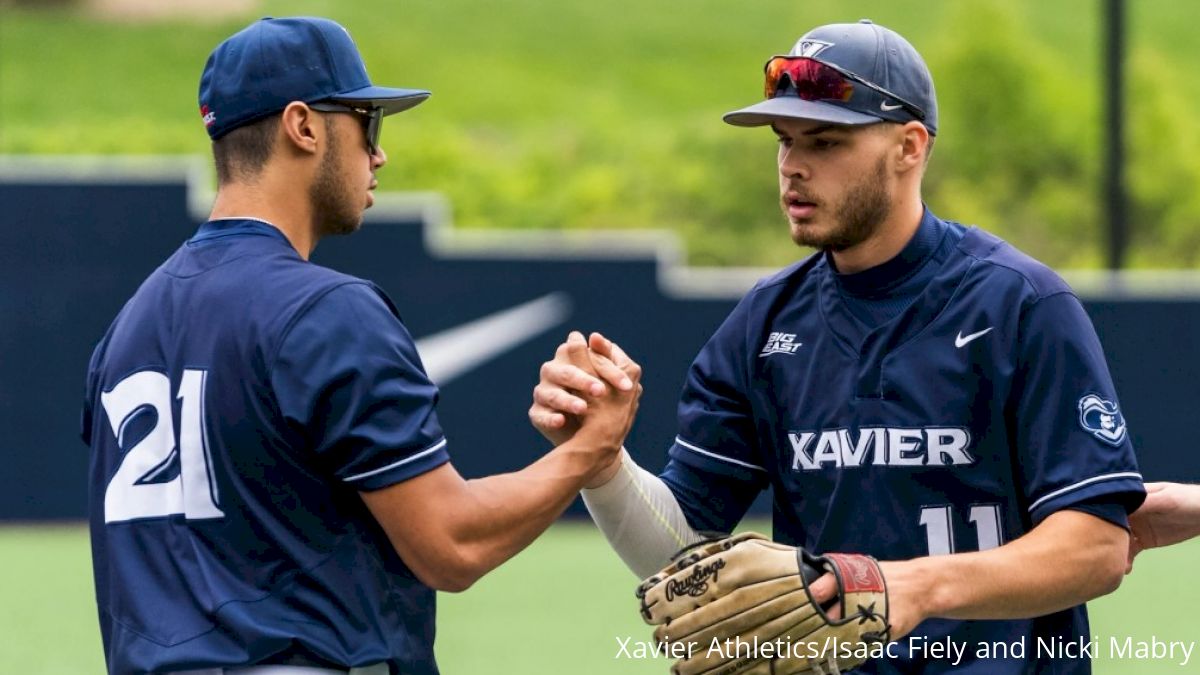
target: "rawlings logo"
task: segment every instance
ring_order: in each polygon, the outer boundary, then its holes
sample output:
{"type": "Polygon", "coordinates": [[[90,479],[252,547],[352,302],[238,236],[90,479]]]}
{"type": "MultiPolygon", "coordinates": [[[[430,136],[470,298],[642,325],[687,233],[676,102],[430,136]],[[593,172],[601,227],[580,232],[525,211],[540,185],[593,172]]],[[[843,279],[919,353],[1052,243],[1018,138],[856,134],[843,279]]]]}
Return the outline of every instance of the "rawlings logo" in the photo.
{"type": "Polygon", "coordinates": [[[850,576],[855,586],[865,586],[873,582],[870,566],[864,562],[857,559],[853,559],[850,564],[850,576]]]}
{"type": "Polygon", "coordinates": [[[842,574],[845,593],[868,592],[883,592],[885,588],[883,580],[876,566],[866,557],[859,555],[830,554],[826,556],[838,567],[842,574]]]}
{"type": "Polygon", "coordinates": [[[706,565],[696,565],[690,574],[678,580],[668,580],[665,593],[667,601],[683,596],[699,597],[706,593],[709,587],[708,583],[710,579],[714,582],[718,580],[718,572],[726,566],[725,559],[719,559],[706,565]]]}

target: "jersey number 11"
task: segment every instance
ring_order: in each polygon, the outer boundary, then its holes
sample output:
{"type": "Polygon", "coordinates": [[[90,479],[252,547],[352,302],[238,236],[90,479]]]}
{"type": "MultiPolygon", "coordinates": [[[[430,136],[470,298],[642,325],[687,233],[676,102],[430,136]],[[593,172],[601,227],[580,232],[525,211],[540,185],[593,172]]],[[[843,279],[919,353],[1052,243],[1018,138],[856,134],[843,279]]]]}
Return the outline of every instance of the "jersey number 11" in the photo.
{"type": "MultiPolygon", "coordinates": [[[[930,555],[943,555],[958,552],[954,538],[953,506],[939,506],[937,507],[925,507],[921,509],[920,523],[926,530],[930,555]]],[[[968,519],[975,527],[979,546],[974,550],[983,551],[998,547],[1002,543],[1000,512],[999,504],[977,504],[970,507],[968,519]]]]}

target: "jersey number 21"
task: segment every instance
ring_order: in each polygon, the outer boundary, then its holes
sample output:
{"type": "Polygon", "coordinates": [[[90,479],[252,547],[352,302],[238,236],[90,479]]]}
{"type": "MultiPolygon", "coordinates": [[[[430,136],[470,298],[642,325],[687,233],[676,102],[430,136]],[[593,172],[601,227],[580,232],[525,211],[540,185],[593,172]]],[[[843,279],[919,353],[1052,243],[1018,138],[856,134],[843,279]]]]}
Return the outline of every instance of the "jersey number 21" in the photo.
{"type": "Polygon", "coordinates": [[[186,519],[211,519],[224,517],[217,501],[217,492],[203,426],[204,400],[207,372],[203,370],[184,370],[177,396],[180,401],[179,438],[175,438],[172,400],[170,396],[170,380],[165,374],[153,371],[142,371],[125,378],[110,391],[102,393],[101,401],[119,446],[123,447],[124,435],[130,422],[151,410],[157,415],[153,428],[124,455],[105,492],[104,505],[105,522],[110,523],[183,514],[186,519]],[[164,479],[172,473],[177,473],[172,479],[164,479]]]}

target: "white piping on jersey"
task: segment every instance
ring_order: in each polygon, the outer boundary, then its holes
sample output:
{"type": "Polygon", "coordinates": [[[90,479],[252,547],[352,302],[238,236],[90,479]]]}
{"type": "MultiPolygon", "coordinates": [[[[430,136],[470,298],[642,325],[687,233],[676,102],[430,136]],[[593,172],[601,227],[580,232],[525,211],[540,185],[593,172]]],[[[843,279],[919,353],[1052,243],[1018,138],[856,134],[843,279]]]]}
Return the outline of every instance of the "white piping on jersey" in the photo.
{"type": "Polygon", "coordinates": [[[766,470],[758,466],[727,457],[718,454],[704,449],[689,443],[677,436],[675,440],[676,444],[700,454],[722,461],[766,473],[766,470]]]}
{"type": "Polygon", "coordinates": [[[278,228],[274,223],[260,218],[247,216],[232,216],[230,217],[221,217],[208,219],[208,222],[215,222],[237,220],[243,220],[254,221],[266,224],[278,228]]]}
{"type": "Polygon", "coordinates": [[[369,477],[392,469],[414,461],[433,453],[447,445],[447,440],[444,438],[428,448],[408,457],[383,467],[344,478],[343,482],[350,482],[369,477]]]}
{"type": "Polygon", "coordinates": [[[1028,510],[1032,512],[1039,506],[1046,501],[1066,493],[1096,482],[1111,480],[1122,478],[1135,478],[1142,481],[1142,474],[1135,472],[1121,472],[1096,476],[1073,484],[1050,493],[1033,502],[1028,510]]]}

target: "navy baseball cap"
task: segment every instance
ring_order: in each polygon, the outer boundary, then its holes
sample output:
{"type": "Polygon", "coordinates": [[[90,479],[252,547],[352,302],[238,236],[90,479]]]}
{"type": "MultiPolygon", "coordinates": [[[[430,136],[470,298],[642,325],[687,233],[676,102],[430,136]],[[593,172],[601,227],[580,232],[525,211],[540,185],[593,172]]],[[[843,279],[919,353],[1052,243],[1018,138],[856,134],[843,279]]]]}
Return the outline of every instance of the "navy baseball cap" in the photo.
{"type": "Polygon", "coordinates": [[[904,123],[916,119],[924,124],[931,134],[936,134],[938,123],[936,96],[932,77],[923,59],[910,43],[894,31],[864,19],[858,23],[834,24],[817,27],[800,38],[789,53],[788,57],[806,57],[834,68],[850,83],[852,92],[846,100],[822,97],[817,100],[802,100],[794,86],[780,87],[773,97],[759,103],[725,114],[723,120],[735,126],[764,126],[779,118],[794,118],[850,125],[864,125],[886,120],[904,123]]]}
{"type": "Polygon", "coordinates": [[[360,54],[346,29],[334,21],[313,17],[267,18],[257,21],[219,44],[209,56],[200,80],[199,94],[200,112],[210,137],[215,140],[236,128],[279,112],[294,100],[308,103],[329,100],[382,109],[384,116],[397,113],[417,105],[430,96],[430,91],[375,86],[370,81],[360,54]]]}

